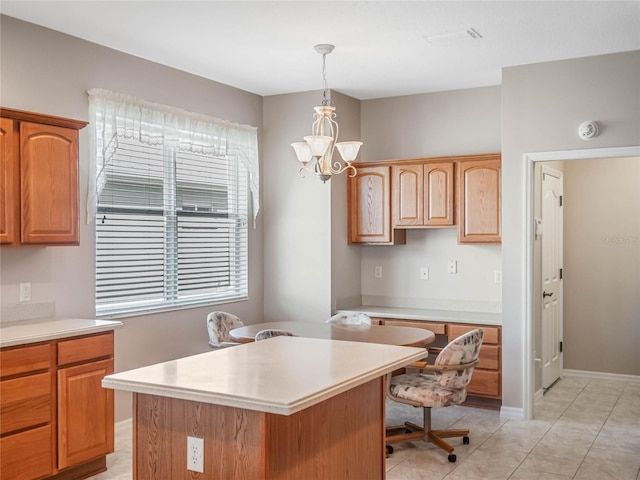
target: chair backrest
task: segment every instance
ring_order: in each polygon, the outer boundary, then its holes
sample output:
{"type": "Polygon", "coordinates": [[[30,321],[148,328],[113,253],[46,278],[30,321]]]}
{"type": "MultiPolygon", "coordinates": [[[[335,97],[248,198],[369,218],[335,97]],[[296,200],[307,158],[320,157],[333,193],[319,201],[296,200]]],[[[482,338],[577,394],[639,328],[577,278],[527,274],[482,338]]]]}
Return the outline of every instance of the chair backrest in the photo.
{"type": "Polygon", "coordinates": [[[258,332],[255,336],[255,341],[258,341],[279,336],[295,336],[294,334],[288,331],[279,329],[266,329],[258,332]]]}
{"type": "Polygon", "coordinates": [[[333,316],[326,321],[326,323],[339,324],[362,325],[371,325],[371,319],[367,314],[356,312],[351,313],[339,313],[333,316]]]}
{"type": "Polygon", "coordinates": [[[231,337],[229,335],[230,330],[244,326],[244,323],[236,316],[227,312],[217,311],[213,311],[207,317],[207,327],[210,343],[213,346],[221,346],[222,343],[232,341],[231,337]]]}
{"type": "MultiPolygon", "coordinates": [[[[458,337],[445,346],[435,360],[434,366],[451,366],[468,364],[478,359],[479,353],[483,338],[483,330],[479,328],[468,332],[458,337]]],[[[457,370],[436,371],[434,374],[441,385],[445,387],[458,389],[466,387],[471,379],[474,367],[465,369],[457,370]]]]}

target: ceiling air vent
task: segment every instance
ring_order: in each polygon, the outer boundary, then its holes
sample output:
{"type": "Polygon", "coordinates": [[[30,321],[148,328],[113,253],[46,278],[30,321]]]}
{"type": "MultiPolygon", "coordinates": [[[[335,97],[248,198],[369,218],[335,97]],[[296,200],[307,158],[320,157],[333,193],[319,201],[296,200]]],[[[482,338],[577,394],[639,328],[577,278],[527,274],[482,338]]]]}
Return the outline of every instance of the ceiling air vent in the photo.
{"type": "Polygon", "coordinates": [[[481,40],[483,37],[478,31],[471,27],[462,31],[424,37],[426,41],[435,46],[444,46],[460,44],[465,44],[477,40],[481,40]]]}

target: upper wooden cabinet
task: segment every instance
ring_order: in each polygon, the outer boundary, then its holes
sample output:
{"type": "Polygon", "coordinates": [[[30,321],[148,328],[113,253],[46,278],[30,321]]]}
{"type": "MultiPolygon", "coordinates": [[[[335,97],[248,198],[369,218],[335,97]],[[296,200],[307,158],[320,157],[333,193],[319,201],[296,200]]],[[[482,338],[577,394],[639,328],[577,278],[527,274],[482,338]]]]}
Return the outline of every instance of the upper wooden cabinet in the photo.
{"type": "Polygon", "coordinates": [[[439,162],[435,163],[392,165],[393,215],[393,226],[402,228],[431,226],[436,227],[454,226],[454,162],[439,162]]]}
{"type": "Polygon", "coordinates": [[[0,184],[2,188],[2,204],[0,208],[0,243],[7,245],[79,245],[78,192],[78,130],[86,126],[86,122],[2,108],[0,112],[0,150],[2,155],[0,159],[0,184]]]}
{"type": "Polygon", "coordinates": [[[375,244],[406,244],[406,230],[416,228],[443,228],[457,226],[459,243],[501,243],[501,154],[496,154],[473,155],[386,161],[355,164],[359,174],[349,180],[348,207],[349,229],[349,243],[375,244]]]}
{"type": "Polygon", "coordinates": [[[501,162],[499,157],[496,158],[480,160],[462,161],[457,165],[457,186],[458,196],[457,207],[458,239],[459,243],[501,243],[501,162]]]}
{"type": "Polygon", "coordinates": [[[397,233],[393,231],[391,223],[391,187],[390,182],[391,170],[389,166],[358,166],[356,175],[348,179],[348,243],[385,244],[396,244],[405,242],[404,232],[397,233]]]}

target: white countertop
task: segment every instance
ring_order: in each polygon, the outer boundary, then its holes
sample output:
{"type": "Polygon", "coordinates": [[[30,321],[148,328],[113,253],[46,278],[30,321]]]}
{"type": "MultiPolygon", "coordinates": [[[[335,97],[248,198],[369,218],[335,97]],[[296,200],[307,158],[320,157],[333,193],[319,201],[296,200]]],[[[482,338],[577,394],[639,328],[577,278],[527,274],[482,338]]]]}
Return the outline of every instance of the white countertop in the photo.
{"type": "Polygon", "coordinates": [[[69,318],[52,318],[44,319],[7,322],[0,324],[0,347],[5,347],[39,342],[68,337],[84,335],[112,330],[121,326],[123,322],[117,321],[110,321],[91,319],[69,318]]]}
{"type": "Polygon", "coordinates": [[[345,312],[361,312],[373,317],[377,317],[410,320],[437,321],[455,323],[462,323],[498,326],[502,326],[502,315],[498,313],[476,312],[445,310],[436,310],[395,307],[373,306],[365,306],[361,305],[343,309],[337,310],[338,313],[345,312]]]}
{"type": "Polygon", "coordinates": [[[426,350],[422,348],[297,337],[276,337],[270,339],[222,349],[107,376],[101,381],[104,387],[114,389],[228,406],[285,415],[290,415],[372,380],[426,356],[426,350]]]}

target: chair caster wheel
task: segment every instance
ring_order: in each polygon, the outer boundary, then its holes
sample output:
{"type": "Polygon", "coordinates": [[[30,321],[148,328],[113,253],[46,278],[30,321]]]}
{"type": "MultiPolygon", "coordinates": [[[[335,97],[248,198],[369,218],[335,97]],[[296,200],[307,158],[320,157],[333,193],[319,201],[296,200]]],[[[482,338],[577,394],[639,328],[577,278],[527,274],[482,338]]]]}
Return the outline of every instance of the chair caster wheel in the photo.
{"type": "Polygon", "coordinates": [[[394,450],[392,446],[390,445],[386,445],[386,450],[388,455],[393,454],[394,450]]]}
{"type": "Polygon", "coordinates": [[[451,463],[455,463],[457,459],[457,457],[454,453],[448,455],[448,461],[451,463]]]}
{"type": "Polygon", "coordinates": [[[468,436],[463,436],[463,444],[468,445],[470,442],[470,440],[468,436]]]}

